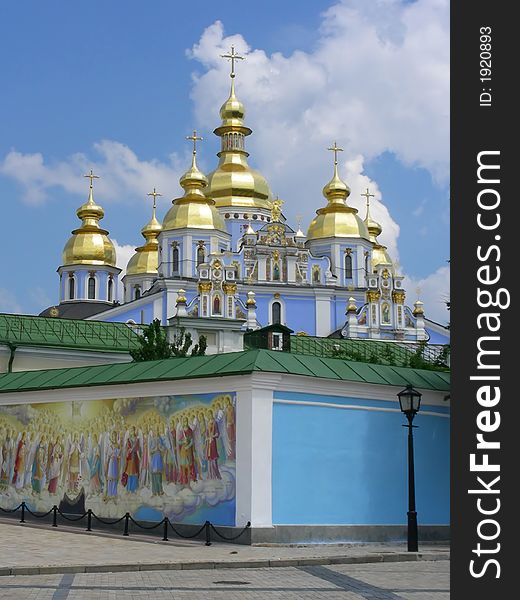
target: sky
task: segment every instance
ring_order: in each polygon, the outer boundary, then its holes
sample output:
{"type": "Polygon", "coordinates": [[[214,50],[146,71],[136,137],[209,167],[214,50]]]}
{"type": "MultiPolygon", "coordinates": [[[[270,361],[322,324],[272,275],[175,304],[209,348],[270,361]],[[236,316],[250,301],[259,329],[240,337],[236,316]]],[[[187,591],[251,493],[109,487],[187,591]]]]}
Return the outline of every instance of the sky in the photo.
{"type": "Polygon", "coordinates": [[[187,168],[191,146],[184,138],[195,128],[204,139],[198,151],[199,165],[207,173],[217,165],[218,138],[211,132],[219,123],[218,111],[229,92],[229,63],[219,57],[232,46],[246,58],[237,65],[236,93],[246,108],[246,123],[254,132],[247,140],[250,164],[265,175],[274,194],[284,200],[283,213],[293,225],[300,214],[304,231],[325,200],[321,190],[332,174],[332,154],[326,150],[335,140],[344,150],[339,156],[340,173],[351,189],[349,203],[365,215],[363,192],[368,186],[374,195],[370,213],[384,226],[381,238],[404,275],[410,304],[419,296],[425,302],[426,316],[443,324],[450,319],[444,303],[449,296],[449,9],[448,0],[294,0],[239,3],[193,0],[189,3],[158,0],[145,3],[134,0],[78,0],[74,2],[23,0],[0,4],[0,197],[4,227],[0,239],[0,311],[34,314],[58,302],[58,268],[64,244],[79,222],[74,211],[88,196],[88,180],[81,177],[92,168],[101,178],[96,181],[95,200],[105,208],[104,227],[108,229],[118,251],[118,265],[124,268],[135,247],[141,244],[140,228],[149,220],[151,209],[147,193],[155,186],[162,194],[157,208],[161,217],[182,191],[177,180],[187,168]]]}

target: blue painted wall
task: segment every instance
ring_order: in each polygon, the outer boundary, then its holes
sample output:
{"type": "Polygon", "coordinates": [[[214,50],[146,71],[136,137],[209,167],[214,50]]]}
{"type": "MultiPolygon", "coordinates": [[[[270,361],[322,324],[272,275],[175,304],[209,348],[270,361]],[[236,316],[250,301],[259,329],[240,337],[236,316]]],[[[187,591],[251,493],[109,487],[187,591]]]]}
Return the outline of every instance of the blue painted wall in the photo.
{"type": "MultiPolygon", "coordinates": [[[[379,408],[389,406],[388,402],[321,396],[310,394],[280,392],[276,394],[273,415],[273,524],[405,524],[408,503],[407,474],[407,430],[401,426],[405,420],[400,412],[335,408],[319,405],[324,402],[379,408]],[[317,402],[316,406],[277,404],[276,399],[317,402]]],[[[414,430],[418,524],[449,524],[449,418],[419,414],[414,422],[419,428],[414,430]]],[[[447,408],[423,406],[423,410],[447,414],[447,408]]]]}

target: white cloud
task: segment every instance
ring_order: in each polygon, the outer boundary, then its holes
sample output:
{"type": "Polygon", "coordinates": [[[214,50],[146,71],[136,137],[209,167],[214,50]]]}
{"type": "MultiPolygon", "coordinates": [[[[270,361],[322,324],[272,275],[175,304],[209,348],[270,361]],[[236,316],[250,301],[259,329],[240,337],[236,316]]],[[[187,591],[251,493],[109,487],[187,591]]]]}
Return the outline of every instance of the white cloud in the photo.
{"type": "Polygon", "coordinates": [[[173,197],[179,190],[178,181],[179,177],[186,168],[186,160],[181,165],[176,154],[169,156],[169,162],[162,162],[158,160],[142,160],[127,146],[117,141],[103,140],[93,145],[95,159],[82,153],[75,154],[61,161],[46,163],[41,153],[24,154],[12,149],[0,164],[0,173],[17,181],[23,188],[22,200],[30,204],[42,203],[49,197],[53,189],[60,188],[73,194],[87,194],[88,188],[83,175],[91,169],[101,178],[95,182],[95,193],[103,202],[121,199],[133,201],[144,198],[149,191],[154,187],[163,192],[165,198],[173,197]]]}
{"type": "Polygon", "coordinates": [[[135,246],[126,244],[120,244],[116,239],[112,239],[116,252],[116,266],[122,270],[122,271],[119,277],[119,299],[123,301],[123,288],[122,279],[125,275],[128,262],[135,252],[135,246]]]}
{"type": "Polygon", "coordinates": [[[424,302],[425,314],[426,317],[441,324],[446,324],[450,321],[450,316],[445,303],[450,299],[450,269],[449,265],[444,265],[428,276],[421,279],[405,276],[404,284],[407,290],[407,304],[411,307],[417,298],[424,302]]]}

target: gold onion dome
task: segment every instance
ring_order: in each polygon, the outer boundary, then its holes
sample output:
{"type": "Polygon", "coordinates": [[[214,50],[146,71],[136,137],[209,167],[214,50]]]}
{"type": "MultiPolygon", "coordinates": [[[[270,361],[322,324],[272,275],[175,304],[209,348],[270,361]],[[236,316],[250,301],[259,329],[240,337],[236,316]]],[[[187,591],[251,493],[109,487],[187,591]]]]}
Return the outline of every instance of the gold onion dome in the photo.
{"type": "Polygon", "coordinates": [[[204,191],[208,184],[207,178],[198,168],[196,162],[196,149],[193,150],[191,168],[180,178],[180,185],[185,191],[183,196],[174,200],[173,205],[165,216],[163,223],[163,230],[172,230],[184,228],[227,230],[222,218],[215,207],[215,203],[204,191]]]}
{"type": "Polygon", "coordinates": [[[374,244],[372,252],[371,263],[372,269],[375,270],[377,266],[382,265],[392,266],[393,264],[391,259],[387,251],[387,247],[378,242],[377,238],[382,232],[382,227],[379,223],[372,219],[370,212],[370,204],[369,199],[374,196],[369,193],[369,189],[367,188],[366,193],[361,195],[367,198],[367,211],[365,220],[365,224],[369,233],[369,239],[374,244]]]}
{"type": "Polygon", "coordinates": [[[156,217],[156,207],[155,198],[161,194],[156,193],[155,189],[150,195],[154,196],[154,200],[152,216],[151,220],[141,229],[141,233],[146,241],[144,245],[137,248],[135,253],[128,262],[126,273],[127,275],[144,274],[157,274],[158,270],[158,237],[162,230],[162,226],[156,217]]]}
{"type": "Polygon", "coordinates": [[[252,209],[256,208],[269,210],[271,206],[270,200],[272,195],[266,180],[260,173],[250,167],[247,161],[248,153],[245,149],[245,137],[251,134],[252,130],[244,124],[245,108],[235,95],[234,74],[234,61],[244,58],[236,55],[232,46],[231,53],[222,57],[231,59],[232,65],[230,95],[220,109],[221,125],[214,130],[215,134],[221,138],[221,150],[217,155],[219,159],[219,163],[216,169],[208,175],[208,193],[215,201],[217,207],[236,207],[252,209]]]}
{"type": "Polygon", "coordinates": [[[104,209],[95,203],[93,196],[93,190],[92,179],[97,177],[91,173],[85,177],[92,178],[87,202],[77,209],[77,217],[82,220],[81,226],[72,232],[72,236],[65,245],[62,255],[62,266],[77,265],[105,265],[114,267],[116,263],[116,254],[114,245],[108,236],[108,231],[100,227],[99,222],[104,216],[104,209]]]}
{"type": "MultiPolygon", "coordinates": [[[[350,194],[350,190],[346,183],[339,177],[337,166],[337,158],[335,157],[333,178],[323,187],[323,195],[328,201],[327,206],[319,209],[309,227],[307,235],[308,240],[335,237],[344,237],[369,239],[369,233],[365,223],[357,214],[358,210],[347,205],[346,200],[350,194]]],[[[335,151],[336,157],[338,151],[342,150],[335,145],[331,149],[335,151]]]]}

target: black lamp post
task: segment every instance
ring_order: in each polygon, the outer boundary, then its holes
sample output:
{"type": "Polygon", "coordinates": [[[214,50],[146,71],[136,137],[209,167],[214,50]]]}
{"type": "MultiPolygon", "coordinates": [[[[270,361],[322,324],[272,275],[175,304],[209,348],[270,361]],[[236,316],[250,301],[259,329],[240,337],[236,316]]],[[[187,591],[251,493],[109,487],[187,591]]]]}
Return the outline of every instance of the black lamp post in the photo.
{"type": "Polygon", "coordinates": [[[399,401],[401,410],[407,418],[409,424],[403,426],[408,427],[408,489],[409,493],[408,522],[408,551],[413,552],[418,552],[418,535],[417,514],[415,504],[415,488],[414,465],[413,428],[412,421],[419,410],[422,394],[416,391],[410,384],[406,388],[397,394],[399,401]]]}

